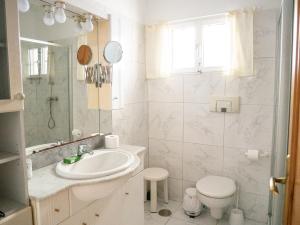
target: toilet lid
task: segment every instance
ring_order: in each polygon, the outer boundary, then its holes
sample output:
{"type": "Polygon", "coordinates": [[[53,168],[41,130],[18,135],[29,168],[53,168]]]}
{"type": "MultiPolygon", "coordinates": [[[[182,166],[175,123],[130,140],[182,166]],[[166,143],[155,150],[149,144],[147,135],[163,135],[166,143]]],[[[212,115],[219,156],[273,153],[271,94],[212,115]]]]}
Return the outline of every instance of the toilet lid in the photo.
{"type": "Polygon", "coordinates": [[[216,198],[224,198],[230,196],[234,194],[236,190],[236,186],[233,180],[229,178],[225,177],[215,176],[206,176],[198,181],[196,185],[198,191],[202,194],[209,197],[216,198]]]}

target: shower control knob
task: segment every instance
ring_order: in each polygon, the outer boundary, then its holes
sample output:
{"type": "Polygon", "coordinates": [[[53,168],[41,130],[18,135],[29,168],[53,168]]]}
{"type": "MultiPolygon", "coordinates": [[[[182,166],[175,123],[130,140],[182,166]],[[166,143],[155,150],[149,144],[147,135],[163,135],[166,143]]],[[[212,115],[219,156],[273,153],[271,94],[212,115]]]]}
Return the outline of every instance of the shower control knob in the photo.
{"type": "Polygon", "coordinates": [[[17,93],[16,95],[15,93],[14,99],[19,100],[24,100],[25,98],[25,94],[23,93],[17,93]]]}

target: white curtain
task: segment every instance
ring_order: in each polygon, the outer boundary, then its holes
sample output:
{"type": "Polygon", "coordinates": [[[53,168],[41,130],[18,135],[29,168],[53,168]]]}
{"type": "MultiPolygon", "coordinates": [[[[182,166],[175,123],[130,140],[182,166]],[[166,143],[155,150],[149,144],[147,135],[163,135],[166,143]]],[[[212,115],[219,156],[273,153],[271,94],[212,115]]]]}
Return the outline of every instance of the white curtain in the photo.
{"type": "Polygon", "coordinates": [[[161,24],[157,25],[146,26],[146,79],[155,79],[160,78],[169,77],[171,72],[171,33],[168,24],[161,24]]]}
{"type": "Polygon", "coordinates": [[[229,12],[228,16],[228,20],[230,25],[231,31],[231,56],[229,72],[230,75],[243,76],[250,76],[254,75],[253,72],[253,14],[254,14],[252,9],[247,10],[242,10],[229,12]]]}

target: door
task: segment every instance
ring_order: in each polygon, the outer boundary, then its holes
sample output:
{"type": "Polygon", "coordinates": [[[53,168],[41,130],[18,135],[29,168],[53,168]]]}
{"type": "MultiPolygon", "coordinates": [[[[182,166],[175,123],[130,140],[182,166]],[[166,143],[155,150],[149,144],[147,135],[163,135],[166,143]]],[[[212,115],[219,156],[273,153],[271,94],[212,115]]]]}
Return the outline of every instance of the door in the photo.
{"type": "Polygon", "coordinates": [[[284,0],[282,3],[281,12],[278,20],[277,27],[278,34],[277,35],[276,75],[275,84],[275,96],[274,119],[273,142],[273,148],[271,172],[270,185],[270,194],[269,209],[270,221],[272,225],[279,225],[283,224],[283,215],[284,209],[285,191],[286,163],[288,153],[289,135],[290,111],[291,91],[292,69],[293,34],[293,0],[284,0]]]}

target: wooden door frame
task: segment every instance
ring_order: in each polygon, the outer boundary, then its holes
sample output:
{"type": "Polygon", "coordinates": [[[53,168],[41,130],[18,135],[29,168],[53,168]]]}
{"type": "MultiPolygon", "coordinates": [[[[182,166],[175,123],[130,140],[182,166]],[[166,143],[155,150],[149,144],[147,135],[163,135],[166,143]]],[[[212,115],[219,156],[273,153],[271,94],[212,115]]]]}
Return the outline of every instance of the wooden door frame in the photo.
{"type": "Polygon", "coordinates": [[[288,147],[287,170],[287,177],[285,201],[284,214],[284,225],[300,225],[300,0],[294,0],[294,20],[293,43],[292,72],[291,89],[290,121],[289,130],[289,143],[288,147]]]}

